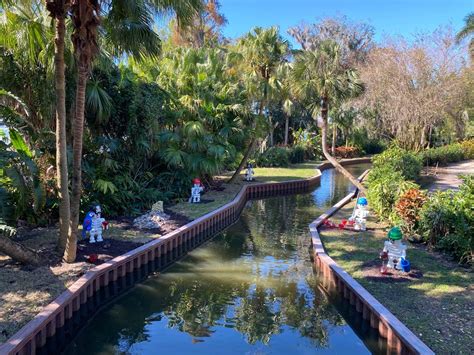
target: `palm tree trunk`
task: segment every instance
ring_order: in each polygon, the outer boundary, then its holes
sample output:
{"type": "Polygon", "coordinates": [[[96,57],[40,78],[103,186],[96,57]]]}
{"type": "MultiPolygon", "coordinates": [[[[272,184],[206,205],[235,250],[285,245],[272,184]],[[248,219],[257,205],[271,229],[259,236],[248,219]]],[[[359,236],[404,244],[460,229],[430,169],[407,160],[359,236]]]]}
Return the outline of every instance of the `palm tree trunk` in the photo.
{"type": "Polygon", "coordinates": [[[337,136],[337,128],[335,124],[333,123],[332,141],[331,153],[334,157],[335,155],[336,142],[337,136]]]}
{"type": "MultiPolygon", "coordinates": [[[[253,136],[242,159],[237,169],[227,183],[232,183],[236,180],[246,163],[248,159],[254,148],[257,138],[253,136]]],[[[264,106],[264,100],[262,100],[259,105],[258,115],[260,116],[262,114],[264,106]]],[[[256,123],[255,118],[252,123],[252,130],[255,130],[256,126],[256,123]]],[[[264,93],[264,97],[266,97],[266,88],[265,86],[264,93]]]]}
{"type": "Polygon", "coordinates": [[[12,258],[14,260],[26,264],[39,265],[39,258],[37,254],[32,250],[26,247],[21,244],[14,241],[8,237],[0,234],[0,252],[12,258]]]}
{"type": "Polygon", "coordinates": [[[364,186],[338,162],[334,157],[329,154],[328,149],[327,142],[328,108],[327,99],[323,98],[322,103],[321,113],[322,121],[322,128],[321,126],[322,134],[322,147],[323,153],[327,160],[332,164],[335,169],[349,179],[359,190],[362,194],[366,195],[366,190],[364,186]]]}
{"type": "Polygon", "coordinates": [[[79,64],[77,86],[76,90],[75,107],[76,110],[73,125],[73,135],[74,139],[73,144],[73,159],[72,182],[71,214],[68,237],[64,254],[64,260],[69,263],[74,262],[76,257],[77,245],[77,236],[79,220],[80,200],[82,187],[82,183],[81,179],[82,175],[82,156],[83,134],[84,120],[85,102],[86,88],[89,71],[79,64]]]}
{"type": "Polygon", "coordinates": [[[287,115],[285,115],[285,130],[284,145],[287,146],[288,144],[289,125],[289,116],[287,115]]]}
{"type": "Polygon", "coordinates": [[[246,163],[248,159],[254,148],[256,142],[256,138],[252,138],[252,139],[237,169],[232,176],[228,181],[228,183],[232,183],[236,180],[246,163]]]}
{"type": "Polygon", "coordinates": [[[60,251],[64,252],[68,236],[68,230],[70,218],[70,204],[68,186],[67,144],[66,137],[66,119],[65,86],[65,67],[64,58],[65,36],[65,12],[56,17],[56,27],[55,50],[54,58],[55,64],[55,81],[56,103],[56,156],[57,184],[59,196],[59,241],[58,246],[60,251]]]}

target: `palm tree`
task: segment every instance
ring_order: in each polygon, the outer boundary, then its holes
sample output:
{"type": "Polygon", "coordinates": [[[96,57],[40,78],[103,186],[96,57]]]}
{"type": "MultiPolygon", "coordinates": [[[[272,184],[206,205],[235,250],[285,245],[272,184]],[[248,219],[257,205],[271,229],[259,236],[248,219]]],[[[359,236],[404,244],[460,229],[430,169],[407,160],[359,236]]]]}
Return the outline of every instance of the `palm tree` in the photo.
{"type": "MultiPolygon", "coordinates": [[[[466,16],[464,20],[465,21],[465,25],[456,36],[458,43],[474,34],[474,12],[472,12],[466,16]]],[[[474,58],[474,38],[471,38],[469,45],[470,55],[471,53],[471,58],[474,58]]]]}
{"type": "Polygon", "coordinates": [[[354,95],[362,89],[357,76],[354,70],[344,68],[341,62],[340,51],[339,45],[331,41],[324,41],[313,50],[309,50],[303,51],[297,54],[292,73],[294,90],[307,104],[308,109],[313,113],[313,117],[317,120],[322,132],[322,147],[323,153],[327,160],[340,172],[345,176],[361,191],[365,193],[365,189],[361,183],[345,169],[341,166],[337,160],[329,154],[327,143],[328,117],[328,106],[338,100],[354,95]],[[320,117],[317,116],[320,111],[320,117]]]}
{"type": "Polygon", "coordinates": [[[175,12],[181,23],[185,24],[194,16],[196,12],[201,10],[202,4],[200,0],[136,0],[132,1],[122,0],[113,0],[101,2],[97,0],[72,0],[70,9],[73,27],[72,40],[76,59],[77,75],[77,82],[75,104],[75,114],[72,125],[73,143],[73,156],[71,198],[71,212],[69,230],[64,256],[65,262],[74,262],[76,255],[77,239],[82,183],[82,153],[84,118],[87,82],[91,71],[93,61],[99,52],[99,28],[103,37],[104,45],[112,45],[114,57],[119,58],[124,55],[130,55],[138,57],[153,56],[158,55],[160,48],[160,39],[153,29],[155,15],[171,12],[175,12]],[[101,19],[103,13],[103,26],[101,26],[101,19]]]}
{"type": "MultiPolygon", "coordinates": [[[[264,29],[259,27],[255,28],[241,39],[238,43],[238,47],[245,65],[249,71],[249,80],[256,84],[258,93],[256,99],[258,103],[257,115],[261,117],[268,102],[269,93],[275,70],[283,61],[288,52],[289,45],[288,41],[284,40],[279,32],[279,28],[275,26],[267,29],[264,29]]],[[[253,133],[245,153],[237,169],[229,181],[229,183],[233,182],[239,175],[247,161],[253,149],[256,142],[256,135],[253,133]]],[[[252,120],[252,130],[256,129],[256,121],[252,120]]]]}
{"type": "Polygon", "coordinates": [[[279,99],[282,104],[282,109],[284,114],[285,120],[284,145],[287,146],[288,144],[289,126],[289,122],[290,118],[293,113],[295,105],[294,101],[294,97],[291,85],[291,63],[284,63],[278,67],[277,73],[279,84],[279,89],[276,94],[277,99],[279,99]]]}
{"type": "Polygon", "coordinates": [[[66,95],[65,72],[65,57],[66,15],[69,9],[70,1],[66,0],[46,0],[46,7],[55,23],[54,77],[55,79],[56,104],[56,177],[59,196],[59,242],[58,244],[60,251],[64,251],[67,241],[70,217],[70,202],[68,184],[67,145],[66,134],[66,95]]]}

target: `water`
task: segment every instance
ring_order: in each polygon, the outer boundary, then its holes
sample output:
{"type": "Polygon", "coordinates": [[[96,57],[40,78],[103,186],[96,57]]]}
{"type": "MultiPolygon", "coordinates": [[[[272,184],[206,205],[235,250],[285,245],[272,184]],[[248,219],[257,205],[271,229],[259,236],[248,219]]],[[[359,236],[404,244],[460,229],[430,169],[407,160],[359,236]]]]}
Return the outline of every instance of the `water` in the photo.
{"type": "MultiPolygon", "coordinates": [[[[233,354],[312,354],[316,353],[363,354],[370,353],[367,346],[371,347],[370,339],[360,327],[354,331],[345,321],[351,319],[350,314],[335,306],[318,287],[318,281],[313,272],[309,255],[310,239],[308,235],[308,224],[353,189],[347,180],[333,170],[323,172],[320,186],[312,193],[250,201],[237,222],[205,245],[198,248],[159,276],[150,278],[98,313],[94,318],[76,337],[66,350],[67,354],[233,354]]],[[[367,165],[348,167],[354,174],[360,174],[367,165]]]]}

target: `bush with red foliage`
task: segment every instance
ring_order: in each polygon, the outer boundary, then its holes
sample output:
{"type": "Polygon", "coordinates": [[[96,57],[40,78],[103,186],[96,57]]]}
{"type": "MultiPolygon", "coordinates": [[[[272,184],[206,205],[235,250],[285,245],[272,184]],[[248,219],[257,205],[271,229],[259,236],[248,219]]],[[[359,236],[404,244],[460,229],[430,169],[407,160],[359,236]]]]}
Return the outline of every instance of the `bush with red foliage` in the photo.
{"type": "Polygon", "coordinates": [[[412,188],[402,195],[400,197],[397,202],[395,206],[395,210],[397,214],[403,222],[402,228],[403,228],[405,233],[412,235],[416,229],[418,222],[420,219],[420,213],[421,209],[427,200],[427,197],[425,193],[417,188],[412,188]]]}
{"type": "Polygon", "coordinates": [[[360,152],[359,148],[352,146],[339,146],[341,147],[336,147],[335,152],[336,157],[343,158],[354,158],[360,156],[360,152]]]}

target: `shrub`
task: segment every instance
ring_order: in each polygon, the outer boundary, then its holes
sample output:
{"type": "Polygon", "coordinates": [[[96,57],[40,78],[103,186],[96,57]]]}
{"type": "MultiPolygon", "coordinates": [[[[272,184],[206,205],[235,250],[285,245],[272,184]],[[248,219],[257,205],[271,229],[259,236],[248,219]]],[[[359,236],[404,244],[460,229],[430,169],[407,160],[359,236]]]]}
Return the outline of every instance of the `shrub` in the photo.
{"type": "Polygon", "coordinates": [[[262,154],[257,158],[257,165],[263,167],[287,167],[289,164],[289,155],[290,157],[289,149],[281,147],[275,146],[269,148],[262,154]]]}
{"type": "Polygon", "coordinates": [[[419,187],[415,183],[405,180],[401,172],[393,169],[391,165],[387,164],[388,165],[376,167],[369,173],[368,180],[369,187],[368,192],[368,197],[371,208],[382,218],[386,218],[393,222],[397,221],[398,216],[394,213],[393,208],[395,204],[404,193],[411,189],[419,187]]]}
{"type": "Polygon", "coordinates": [[[461,143],[456,143],[454,144],[448,145],[430,149],[425,150],[420,153],[423,161],[423,164],[428,165],[445,165],[449,163],[454,162],[460,161],[465,159],[464,149],[461,143]]]}
{"type": "Polygon", "coordinates": [[[337,157],[344,158],[352,158],[360,156],[360,152],[361,153],[359,148],[350,146],[344,147],[346,146],[340,146],[342,147],[337,147],[335,150],[335,154],[337,157]]]}
{"type": "Polygon", "coordinates": [[[474,236],[474,212],[472,206],[474,206],[474,176],[463,176],[464,181],[458,192],[448,191],[434,193],[421,210],[420,219],[420,232],[423,238],[429,245],[438,249],[443,250],[451,254],[461,263],[472,263],[473,258],[474,236]]]}
{"type": "Polygon", "coordinates": [[[426,201],[427,197],[426,194],[418,189],[413,188],[407,191],[400,196],[395,206],[395,210],[398,216],[402,222],[402,228],[405,233],[413,237],[416,229],[417,231],[419,222],[421,209],[426,201]]]}
{"type": "Polygon", "coordinates": [[[378,154],[386,149],[386,143],[378,139],[369,138],[368,134],[366,129],[357,129],[352,132],[351,137],[348,142],[353,146],[357,147],[361,153],[370,154],[378,154]]]}
{"type": "Polygon", "coordinates": [[[393,146],[382,153],[376,156],[373,160],[373,170],[376,170],[381,167],[393,170],[394,171],[399,171],[404,179],[411,180],[416,180],[419,176],[422,166],[421,160],[419,156],[414,153],[401,148],[397,146],[393,146]]]}
{"type": "Polygon", "coordinates": [[[304,147],[300,145],[297,145],[289,149],[289,160],[292,164],[303,163],[305,159],[305,156],[306,152],[305,147],[304,147]]]}
{"type": "Polygon", "coordinates": [[[474,139],[470,139],[472,140],[468,140],[461,142],[461,146],[463,150],[464,154],[464,159],[474,159],[474,139]]]}

